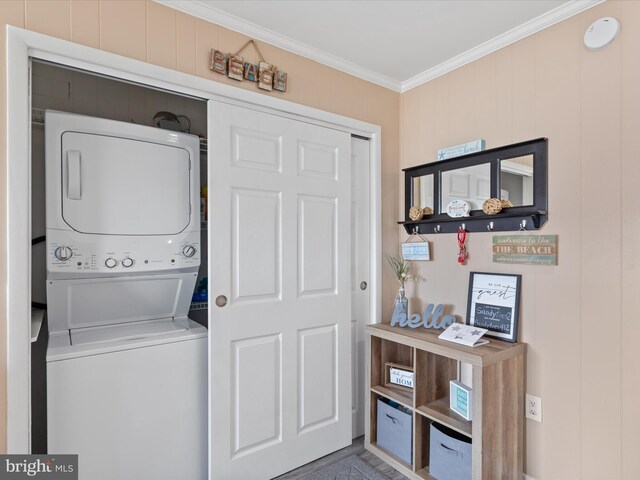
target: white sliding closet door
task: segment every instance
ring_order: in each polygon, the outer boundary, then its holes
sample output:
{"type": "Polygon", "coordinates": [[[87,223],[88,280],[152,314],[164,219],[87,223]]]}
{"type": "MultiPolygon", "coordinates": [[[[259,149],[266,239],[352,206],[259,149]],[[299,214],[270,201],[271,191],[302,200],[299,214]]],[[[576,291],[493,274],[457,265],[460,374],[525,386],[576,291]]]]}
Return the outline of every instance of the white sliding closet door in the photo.
{"type": "Polygon", "coordinates": [[[209,237],[211,314],[209,327],[210,353],[210,470],[212,479],[248,479],[271,478],[350,444],[352,423],[351,368],[351,218],[351,137],[346,133],[211,100],[209,104],[209,237]]]}

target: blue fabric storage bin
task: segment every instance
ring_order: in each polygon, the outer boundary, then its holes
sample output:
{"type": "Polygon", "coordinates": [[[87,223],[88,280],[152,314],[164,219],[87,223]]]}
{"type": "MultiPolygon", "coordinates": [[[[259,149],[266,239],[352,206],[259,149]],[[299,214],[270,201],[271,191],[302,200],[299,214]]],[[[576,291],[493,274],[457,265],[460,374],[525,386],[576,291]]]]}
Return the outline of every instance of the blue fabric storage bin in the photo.
{"type": "Polygon", "coordinates": [[[430,475],[438,480],[470,480],[472,477],[471,463],[472,455],[472,446],[469,438],[442,425],[432,422],[430,428],[430,452],[429,471],[430,475]]]}
{"type": "Polygon", "coordinates": [[[399,405],[393,406],[379,398],[377,401],[377,445],[387,451],[398,457],[410,465],[412,462],[412,414],[399,405]]]}

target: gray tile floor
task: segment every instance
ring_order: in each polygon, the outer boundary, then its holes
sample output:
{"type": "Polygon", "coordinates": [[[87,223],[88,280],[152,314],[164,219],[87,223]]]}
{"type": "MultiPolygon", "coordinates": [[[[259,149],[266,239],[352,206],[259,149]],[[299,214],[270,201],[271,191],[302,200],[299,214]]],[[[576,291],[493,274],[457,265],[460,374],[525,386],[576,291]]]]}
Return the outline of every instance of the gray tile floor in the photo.
{"type": "Polygon", "coordinates": [[[356,455],[384,475],[390,480],[408,480],[405,476],[391,467],[374,455],[364,449],[364,437],[359,437],[353,440],[352,445],[328,455],[276,478],[273,480],[301,480],[306,476],[328,466],[338,462],[343,459],[352,455],[356,455]]]}

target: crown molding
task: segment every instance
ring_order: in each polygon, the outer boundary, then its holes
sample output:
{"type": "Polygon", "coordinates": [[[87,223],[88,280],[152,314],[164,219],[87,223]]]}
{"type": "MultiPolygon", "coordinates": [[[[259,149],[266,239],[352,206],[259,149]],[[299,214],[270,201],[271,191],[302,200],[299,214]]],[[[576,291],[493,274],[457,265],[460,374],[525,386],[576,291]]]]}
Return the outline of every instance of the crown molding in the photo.
{"type": "Polygon", "coordinates": [[[460,67],[500,49],[604,2],[605,0],[573,0],[535,18],[415,76],[403,81],[399,81],[336,56],[227,13],[199,0],[186,1],[182,0],[154,0],[155,2],[208,21],[307,58],[343,72],[400,93],[406,92],[460,67]]]}
{"type": "Polygon", "coordinates": [[[607,0],[573,0],[539,16],[504,33],[457,56],[402,82],[400,92],[404,93],[447,73],[529,36],[606,1],[607,0]]]}
{"type": "Polygon", "coordinates": [[[394,91],[400,92],[401,88],[400,81],[381,74],[329,53],[257,25],[253,23],[227,13],[198,0],[189,1],[179,0],[154,0],[155,2],[208,21],[245,35],[256,40],[265,42],[277,47],[310,59],[322,64],[394,91]]]}

